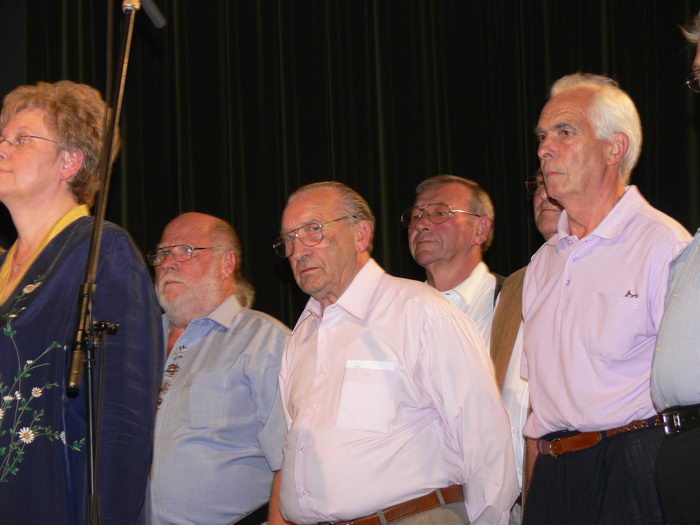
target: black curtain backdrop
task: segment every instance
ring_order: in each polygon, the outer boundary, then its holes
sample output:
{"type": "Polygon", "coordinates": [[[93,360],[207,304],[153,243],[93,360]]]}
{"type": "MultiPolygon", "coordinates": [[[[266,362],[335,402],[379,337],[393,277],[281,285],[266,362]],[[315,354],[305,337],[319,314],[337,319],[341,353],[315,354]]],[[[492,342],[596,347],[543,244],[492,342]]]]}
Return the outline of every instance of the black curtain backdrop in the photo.
{"type": "MultiPolygon", "coordinates": [[[[700,223],[698,99],[682,85],[695,52],[682,38],[677,25],[688,21],[700,6],[700,1],[604,0],[574,2],[557,0],[433,0],[158,0],[170,23],[161,31],[154,29],[143,12],[138,15],[122,120],[123,147],[114,175],[107,217],[129,230],[144,253],[155,245],[165,224],[179,213],[191,210],[214,214],[234,223],[244,245],[244,270],[257,289],[256,306],[292,326],[306,299],[296,288],[286,264],[271,251],[287,195],[304,183],[332,179],[347,183],[366,197],[378,217],[374,256],[392,274],[423,279],[423,271],[412,262],[398,217],[412,203],[416,184],[430,175],[452,173],[477,180],[491,194],[496,210],[496,242],[485,258],[491,269],[505,275],[525,264],[541,242],[522,181],[538,167],[533,131],[550,84],[559,76],[580,70],[614,76],[638,105],[645,131],[643,153],[632,180],[652,204],[676,218],[693,232],[700,223]]],[[[19,84],[66,79],[88,83],[104,91],[107,0],[33,0],[3,3],[0,32],[4,68],[0,96],[19,84]]],[[[15,235],[4,207],[0,219],[4,244],[15,235]]],[[[121,26],[120,2],[115,2],[114,15],[121,26]]]]}

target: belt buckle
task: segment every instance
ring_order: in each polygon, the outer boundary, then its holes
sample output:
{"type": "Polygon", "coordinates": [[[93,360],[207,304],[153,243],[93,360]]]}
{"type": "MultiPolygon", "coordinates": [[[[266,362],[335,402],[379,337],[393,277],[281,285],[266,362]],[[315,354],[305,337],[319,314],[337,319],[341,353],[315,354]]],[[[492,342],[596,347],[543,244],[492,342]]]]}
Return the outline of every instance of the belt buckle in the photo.
{"type": "Polygon", "coordinates": [[[563,453],[561,452],[555,452],[553,448],[553,444],[558,442],[562,439],[560,438],[555,438],[549,441],[549,455],[555,458],[555,459],[563,453]]]}
{"type": "Polygon", "coordinates": [[[673,412],[669,413],[663,413],[662,418],[664,426],[664,433],[667,435],[671,435],[679,433],[681,430],[682,425],[681,414],[678,412],[673,412]]]}

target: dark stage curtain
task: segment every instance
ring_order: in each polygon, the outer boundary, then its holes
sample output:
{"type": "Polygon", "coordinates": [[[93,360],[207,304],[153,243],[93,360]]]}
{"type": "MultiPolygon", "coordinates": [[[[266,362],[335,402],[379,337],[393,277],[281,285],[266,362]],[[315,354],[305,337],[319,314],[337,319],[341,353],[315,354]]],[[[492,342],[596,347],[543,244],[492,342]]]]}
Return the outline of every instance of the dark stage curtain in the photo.
{"type": "MultiPolygon", "coordinates": [[[[416,184],[425,177],[449,172],[478,180],[493,197],[497,215],[495,243],[485,259],[493,270],[506,275],[524,264],[540,244],[522,181],[537,168],[536,143],[532,132],[552,80],[577,70],[608,74],[616,78],[638,104],[645,130],[644,153],[632,179],[651,203],[679,220],[693,232],[700,223],[698,153],[699,98],[683,86],[694,52],[677,30],[700,6],[700,1],[604,0],[576,2],[553,0],[508,1],[346,0],[158,0],[170,23],[163,31],[155,30],[142,12],[138,17],[122,122],[123,148],[115,171],[108,218],[128,229],[145,252],[156,243],[165,224],[180,212],[195,210],[221,216],[236,225],[244,245],[244,269],[258,290],[256,306],[292,325],[305,302],[286,266],[271,250],[286,196],[303,183],[331,179],[348,183],[367,198],[378,219],[374,255],[390,273],[415,278],[424,276],[407,253],[406,235],[397,221],[401,210],[411,205],[416,184]]],[[[0,22],[4,69],[3,95],[16,84],[67,79],[89,83],[104,91],[107,1],[33,0],[10,2],[0,22]]],[[[12,235],[5,213],[3,234],[8,242],[12,235]]]]}

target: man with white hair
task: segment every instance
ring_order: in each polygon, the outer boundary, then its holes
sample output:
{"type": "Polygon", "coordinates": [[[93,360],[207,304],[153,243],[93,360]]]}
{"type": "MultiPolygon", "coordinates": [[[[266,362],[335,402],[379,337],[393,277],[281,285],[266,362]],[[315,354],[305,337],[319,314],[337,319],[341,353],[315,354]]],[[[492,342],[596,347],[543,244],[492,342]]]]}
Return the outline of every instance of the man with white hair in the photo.
{"type": "MultiPolygon", "coordinates": [[[[700,518],[700,325],[698,321],[698,307],[700,303],[700,228],[693,240],[679,257],[671,263],[669,288],[652,368],[652,394],[656,408],[664,415],[665,433],[657,458],[657,486],[667,523],[680,524],[697,523],[700,518]]],[[[694,19],[692,26],[684,30],[685,37],[696,47],[696,54],[691,73],[686,83],[693,92],[700,93],[700,48],[697,43],[700,36],[700,12],[694,19]]]]}
{"type": "MultiPolygon", "coordinates": [[[[218,218],[200,213],[184,213],[167,224],[157,248],[147,258],[155,268],[157,296],[164,311],[163,322],[167,359],[158,401],[153,464],[150,479],[151,525],[175,524],[226,525],[236,522],[258,524],[265,520],[263,507],[270,497],[274,474],[281,466],[285,429],[277,382],[282,353],[289,331],[282,323],[261,312],[250,309],[254,290],[241,274],[241,245],[233,226],[218,218]]],[[[270,524],[282,521],[275,500],[270,505],[270,524]]]]}
{"type": "Polygon", "coordinates": [[[654,461],[664,429],[651,400],[649,380],[651,363],[663,309],[669,263],[686,245],[690,235],[679,223],[650,206],[635,187],[627,185],[641,150],[641,124],[633,101],[611,78],[587,74],[574,74],[561,78],[552,86],[551,97],[542,110],[536,131],[539,142],[538,155],[547,193],[564,208],[555,233],[534,256],[526,272],[523,293],[524,345],[522,375],[529,380],[531,411],[524,430],[525,437],[537,438],[537,458],[525,507],[524,524],[662,524],[663,519],[654,481],[654,461]]]}

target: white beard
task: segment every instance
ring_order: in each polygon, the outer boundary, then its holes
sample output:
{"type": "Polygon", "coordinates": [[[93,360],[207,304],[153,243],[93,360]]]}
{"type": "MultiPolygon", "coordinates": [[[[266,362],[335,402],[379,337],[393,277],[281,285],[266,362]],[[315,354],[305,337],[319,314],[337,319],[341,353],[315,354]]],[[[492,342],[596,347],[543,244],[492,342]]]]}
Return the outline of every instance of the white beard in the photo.
{"type": "MultiPolygon", "coordinates": [[[[172,325],[185,328],[191,320],[208,315],[221,303],[221,293],[222,283],[218,276],[218,265],[212,261],[209,272],[198,279],[189,282],[171,275],[168,280],[180,283],[186,287],[171,300],[168,298],[168,294],[163,291],[160,282],[156,286],[156,291],[160,304],[172,325]]],[[[161,281],[166,280],[165,276],[161,281]]]]}

